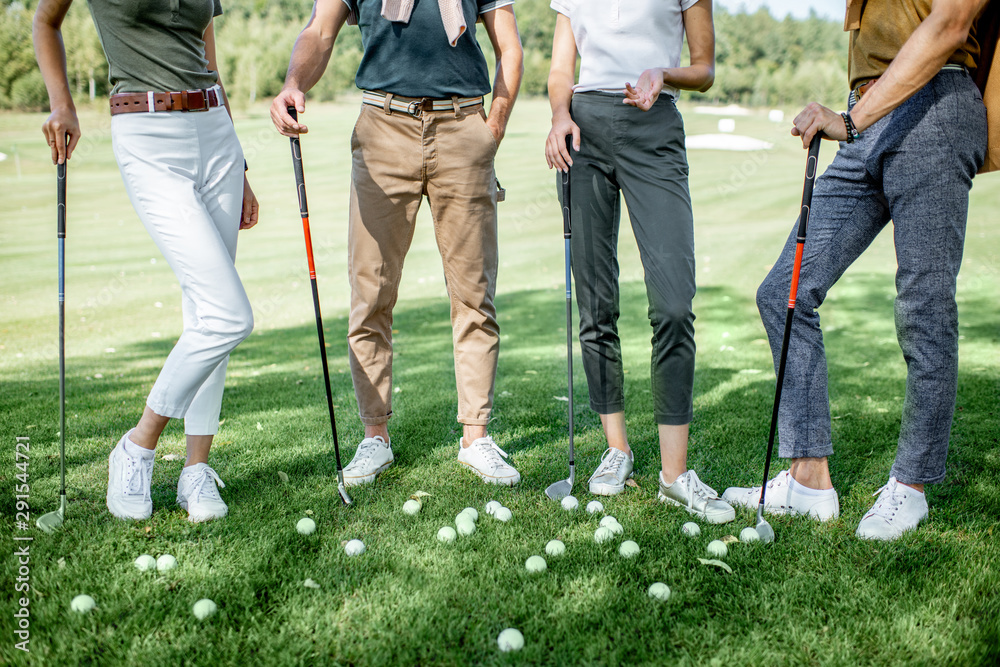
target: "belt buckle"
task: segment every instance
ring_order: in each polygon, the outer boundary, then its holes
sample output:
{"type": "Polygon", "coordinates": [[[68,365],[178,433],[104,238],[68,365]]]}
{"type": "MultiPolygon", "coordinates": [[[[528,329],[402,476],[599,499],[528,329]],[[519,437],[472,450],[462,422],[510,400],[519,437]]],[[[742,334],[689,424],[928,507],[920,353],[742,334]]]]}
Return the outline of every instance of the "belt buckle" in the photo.
{"type": "Polygon", "coordinates": [[[406,112],[410,115],[415,118],[420,118],[421,114],[423,110],[423,104],[422,106],[423,99],[418,100],[414,100],[410,101],[407,105],[406,112]]]}
{"type": "Polygon", "coordinates": [[[209,99],[206,90],[198,89],[196,90],[187,90],[182,92],[183,104],[189,112],[204,112],[209,110],[209,99]],[[200,101],[196,107],[191,104],[192,96],[197,96],[193,99],[200,101]]]}

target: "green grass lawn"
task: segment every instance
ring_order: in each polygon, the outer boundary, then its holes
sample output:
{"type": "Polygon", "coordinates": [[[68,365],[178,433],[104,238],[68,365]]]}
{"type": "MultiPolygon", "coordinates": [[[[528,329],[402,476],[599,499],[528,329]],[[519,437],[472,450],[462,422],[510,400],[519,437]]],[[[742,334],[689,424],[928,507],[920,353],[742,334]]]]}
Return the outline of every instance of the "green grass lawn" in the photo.
{"type": "MultiPolygon", "coordinates": [[[[976,179],[958,295],[962,338],[959,392],[945,482],[929,489],[930,517],[920,530],[888,545],[858,541],[853,530],[887,477],[895,449],[906,372],[892,325],[894,254],[888,229],[833,290],[821,311],[828,350],[835,447],[830,469],[841,498],[841,519],[820,525],[806,519],[775,518],[776,544],[730,546],[731,574],[698,563],[707,543],[754,523],[749,511],[727,526],[703,525],[699,539],[679,534],[687,514],[656,503],[658,456],[649,387],[649,329],[640,263],[627,223],[621,233],[622,330],[627,377],[627,412],[638,486],[603,502],[626,528],[621,539],[599,546],[592,537],[601,515],[563,512],[542,490],[566,474],[565,332],[562,229],[554,182],[541,153],[550,115],[545,100],[520,101],[498,158],[498,174],[509,195],[500,208],[501,269],[497,302],[503,336],[492,433],[523,476],[516,489],[491,488],[459,469],[448,301],[426,206],[406,266],[396,318],[393,443],[397,464],[370,486],[352,490],[352,508],[339,501],[288,142],[273,131],[263,106],[238,114],[237,124],[262,206],[259,227],[241,235],[238,264],[256,313],[256,332],[232,355],[220,431],[210,460],[225,482],[229,518],[193,526],[173,501],[181,462],[158,458],[184,452],[182,425],[172,423],[161,442],[153,480],[154,515],[149,521],[127,523],[111,518],[105,507],[108,451],[138,417],[158,369],[181,330],[179,287],[127,202],[111,151],[108,116],[96,110],[81,114],[86,138],[70,164],[67,251],[67,523],[53,536],[14,529],[15,437],[30,439],[31,518],[56,508],[59,479],[54,175],[40,131],[42,115],[0,114],[0,295],[0,429],[5,447],[0,468],[5,554],[0,560],[5,608],[0,664],[287,665],[342,664],[996,664],[1000,657],[1000,547],[995,533],[1000,512],[1000,319],[998,315],[1000,174],[976,179]],[[14,536],[30,536],[30,657],[14,649],[15,577],[14,536]],[[478,532],[449,546],[434,535],[468,504],[481,510],[478,532]],[[568,548],[542,575],[528,575],[523,562],[557,536],[568,548]],[[176,555],[180,567],[165,574],[139,573],[131,563],[141,553],[176,555]],[[520,654],[499,653],[495,637],[506,627],[520,628],[527,642],[520,654]],[[99,607],[88,616],[70,612],[69,601],[80,592],[93,595],[99,607]],[[482,512],[490,498],[511,507],[514,519],[503,525],[482,512]],[[198,623],[190,607],[205,596],[219,603],[218,615],[198,623]],[[430,493],[420,514],[407,517],[400,507],[418,489],[430,493]],[[320,527],[309,538],[297,535],[294,524],[310,511],[320,527]],[[667,582],[674,594],[664,603],[645,595],[653,581],[667,582]],[[625,537],[639,542],[640,555],[624,561],[616,548],[625,537]],[[341,543],[362,538],[368,552],[350,559],[341,543]]],[[[693,152],[689,155],[695,212],[699,292],[695,302],[698,354],[689,464],[716,490],[760,481],[775,379],[753,295],[797,215],[804,164],[802,145],[762,112],[737,120],[737,132],[774,142],[774,150],[759,153],[693,152]]],[[[350,131],[359,103],[354,98],[309,109],[303,150],[338,424],[346,463],[361,435],[346,356],[346,235],[350,131]]],[[[605,448],[577,354],[577,496],[587,504],[586,481],[605,448]]],[[[685,108],[688,134],[715,132],[717,119],[685,108]]],[[[835,146],[826,142],[821,158],[831,160],[835,146]]]]}

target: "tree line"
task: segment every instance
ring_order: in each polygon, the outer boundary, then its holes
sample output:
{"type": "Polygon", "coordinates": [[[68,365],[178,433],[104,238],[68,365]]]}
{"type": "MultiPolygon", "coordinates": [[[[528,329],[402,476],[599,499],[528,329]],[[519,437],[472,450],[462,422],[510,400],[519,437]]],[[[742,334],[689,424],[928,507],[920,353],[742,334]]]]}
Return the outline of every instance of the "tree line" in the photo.
{"type": "MultiPolygon", "coordinates": [[[[684,97],[710,103],[735,103],[754,106],[796,105],[815,100],[834,106],[842,105],[847,89],[846,58],[847,38],[840,24],[813,15],[805,19],[775,19],[764,8],[752,13],[733,13],[716,6],[716,84],[705,94],[683,92],[684,97]]],[[[232,103],[239,107],[275,95],[281,88],[293,42],[311,14],[312,4],[306,0],[223,0],[224,15],[216,19],[217,49],[220,70],[232,103]]],[[[35,2],[0,1],[0,109],[43,110],[47,107],[46,91],[33,54],[30,29],[35,2]]],[[[72,6],[63,27],[70,83],[77,103],[108,96],[108,67],[85,2],[80,0],[72,6]]],[[[547,0],[518,0],[515,6],[525,54],[522,94],[545,95],[555,17],[547,0]]],[[[362,55],[360,33],[356,27],[345,27],[339,36],[327,73],[310,94],[311,99],[328,100],[354,88],[354,76],[362,55]]],[[[476,32],[492,68],[492,53],[484,29],[476,32]]]]}

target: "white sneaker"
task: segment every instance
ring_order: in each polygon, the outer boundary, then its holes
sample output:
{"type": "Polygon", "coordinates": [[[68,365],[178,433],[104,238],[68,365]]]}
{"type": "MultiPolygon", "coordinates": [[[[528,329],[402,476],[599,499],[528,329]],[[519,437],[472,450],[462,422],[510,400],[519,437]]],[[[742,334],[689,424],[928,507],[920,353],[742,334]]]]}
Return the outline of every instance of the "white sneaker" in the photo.
{"type": "Polygon", "coordinates": [[[152,512],[151,489],[151,480],[155,454],[151,449],[148,456],[144,456],[145,451],[133,454],[126,449],[126,441],[130,444],[133,452],[140,447],[128,440],[130,430],[120,440],[109,456],[109,478],[107,494],[107,508],[117,518],[142,520],[150,517],[152,512]]]}
{"type": "Polygon", "coordinates": [[[491,437],[485,436],[472,442],[469,447],[462,447],[462,442],[460,438],[459,446],[458,461],[469,468],[487,483],[502,484],[512,486],[520,482],[520,474],[504,460],[508,455],[498,447],[491,437]]]}
{"type": "MultiPolygon", "coordinates": [[[[835,489],[820,490],[808,488],[794,480],[789,471],[785,469],[768,482],[764,509],[766,513],[777,515],[807,515],[822,522],[839,517],[839,498],[835,489]]],[[[722,498],[730,504],[756,510],[759,504],[761,487],[731,487],[724,492],[722,498]]]]}
{"type": "Polygon", "coordinates": [[[658,498],[660,502],[671,504],[685,508],[689,513],[714,524],[726,523],[735,519],[735,511],[729,504],[719,499],[716,491],[701,481],[694,470],[689,470],[682,474],[671,484],[666,484],[661,471],[659,475],[659,487],[658,498]]]}
{"type": "Polygon", "coordinates": [[[177,493],[177,503],[189,513],[188,521],[193,522],[201,522],[224,517],[228,512],[228,507],[219,494],[218,487],[224,488],[225,485],[214,470],[205,463],[200,463],[183,468],[178,482],[177,493]]]}
{"type": "Polygon", "coordinates": [[[921,521],[929,515],[925,494],[905,485],[899,483],[895,477],[891,477],[887,484],[873,494],[878,496],[876,502],[860,522],[856,534],[859,538],[889,541],[899,538],[906,531],[915,529],[921,521]]]}
{"type": "Polygon", "coordinates": [[[394,460],[390,444],[380,436],[366,438],[361,441],[350,464],[344,470],[344,486],[355,486],[373,482],[378,474],[389,468],[394,460]]]}
{"type": "Polygon", "coordinates": [[[607,496],[616,495],[623,491],[626,480],[632,476],[634,460],[631,454],[627,454],[620,449],[609,447],[602,457],[600,464],[589,480],[589,489],[591,494],[607,496]]]}

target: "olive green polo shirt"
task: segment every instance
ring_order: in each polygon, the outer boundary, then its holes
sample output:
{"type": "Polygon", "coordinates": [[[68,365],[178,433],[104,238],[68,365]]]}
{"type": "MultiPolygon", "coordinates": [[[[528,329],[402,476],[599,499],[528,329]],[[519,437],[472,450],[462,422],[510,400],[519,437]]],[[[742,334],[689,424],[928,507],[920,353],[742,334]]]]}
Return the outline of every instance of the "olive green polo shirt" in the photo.
{"type": "Polygon", "coordinates": [[[208,70],[203,35],[215,16],[222,14],[221,0],[87,0],[103,48],[109,64],[109,80],[113,87],[111,93],[162,92],[209,88],[218,82],[218,73],[208,70]]]}

